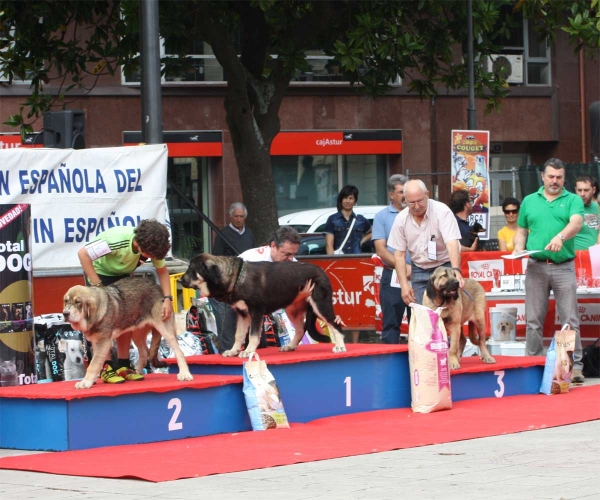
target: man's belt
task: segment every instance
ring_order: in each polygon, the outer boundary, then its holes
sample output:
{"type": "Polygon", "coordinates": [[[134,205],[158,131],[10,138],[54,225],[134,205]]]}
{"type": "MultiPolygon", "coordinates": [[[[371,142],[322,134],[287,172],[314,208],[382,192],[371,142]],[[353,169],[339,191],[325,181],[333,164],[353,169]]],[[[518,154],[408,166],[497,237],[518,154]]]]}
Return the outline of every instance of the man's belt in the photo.
{"type": "Polygon", "coordinates": [[[563,261],[559,262],[556,262],[550,259],[539,259],[532,257],[534,261],[541,263],[558,265],[571,262],[575,260],[574,258],[567,259],[563,261]]]}

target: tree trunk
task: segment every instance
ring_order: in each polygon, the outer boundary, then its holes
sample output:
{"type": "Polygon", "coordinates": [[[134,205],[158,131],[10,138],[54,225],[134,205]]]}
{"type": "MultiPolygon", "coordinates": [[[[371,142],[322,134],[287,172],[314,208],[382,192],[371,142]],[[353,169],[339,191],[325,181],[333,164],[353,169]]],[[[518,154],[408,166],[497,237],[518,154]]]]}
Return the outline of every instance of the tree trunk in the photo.
{"type": "Polygon", "coordinates": [[[279,130],[278,105],[260,114],[256,105],[250,109],[249,102],[251,98],[247,93],[240,95],[230,86],[225,101],[226,117],[232,139],[234,151],[237,163],[244,204],[248,210],[247,224],[252,229],[258,245],[266,245],[272,234],[279,226],[277,218],[276,192],[271,162],[270,149],[272,141],[279,130]]]}

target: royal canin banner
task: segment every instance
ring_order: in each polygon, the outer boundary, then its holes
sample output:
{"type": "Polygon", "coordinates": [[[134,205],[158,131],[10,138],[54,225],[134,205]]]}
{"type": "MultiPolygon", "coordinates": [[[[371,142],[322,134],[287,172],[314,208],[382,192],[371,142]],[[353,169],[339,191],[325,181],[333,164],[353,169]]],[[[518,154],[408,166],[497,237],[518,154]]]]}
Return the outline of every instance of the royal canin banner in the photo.
{"type": "Polygon", "coordinates": [[[0,204],[29,204],[31,208],[31,233],[33,266],[34,270],[80,267],[77,251],[101,232],[115,226],[137,226],[142,219],[153,218],[165,224],[166,209],[167,147],[163,144],[146,146],[84,149],[80,150],[18,147],[0,150],[0,204]]]}
{"type": "Polygon", "coordinates": [[[485,234],[481,233],[478,239],[483,240],[489,239],[489,225],[490,220],[489,213],[490,201],[489,184],[489,143],[490,135],[489,131],[452,130],[452,143],[452,165],[451,169],[452,175],[452,191],[467,190],[473,205],[473,212],[468,221],[471,225],[477,221],[485,230],[485,234]]]}

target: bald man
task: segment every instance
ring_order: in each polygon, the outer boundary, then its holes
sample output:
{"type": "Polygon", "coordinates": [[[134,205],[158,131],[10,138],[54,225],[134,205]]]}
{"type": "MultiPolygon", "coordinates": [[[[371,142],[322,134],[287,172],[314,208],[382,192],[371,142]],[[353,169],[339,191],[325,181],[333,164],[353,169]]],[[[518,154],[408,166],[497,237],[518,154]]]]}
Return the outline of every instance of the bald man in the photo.
{"type": "Polygon", "coordinates": [[[441,266],[452,267],[456,272],[462,289],[464,283],[460,267],[461,262],[459,242],[461,238],[461,233],[454,215],[446,204],[429,199],[429,192],[422,180],[410,180],[405,184],[404,191],[406,207],[397,216],[391,231],[388,245],[394,249],[395,266],[401,288],[403,301],[407,304],[414,302],[422,304],[423,296],[430,276],[436,268],[441,266]],[[407,250],[412,261],[411,268],[411,284],[408,280],[406,268],[406,254],[407,250]]]}

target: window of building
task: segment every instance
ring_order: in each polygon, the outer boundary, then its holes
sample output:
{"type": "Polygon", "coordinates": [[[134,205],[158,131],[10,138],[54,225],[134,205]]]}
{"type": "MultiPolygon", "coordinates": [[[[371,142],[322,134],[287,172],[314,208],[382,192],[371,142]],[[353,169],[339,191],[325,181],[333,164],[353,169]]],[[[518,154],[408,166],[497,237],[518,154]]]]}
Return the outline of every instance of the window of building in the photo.
{"type": "Polygon", "coordinates": [[[386,185],[387,165],[387,155],[301,155],[299,156],[272,156],[272,166],[276,189],[276,199],[279,216],[294,212],[320,208],[336,207],[338,192],[344,185],[351,184],[359,188],[359,205],[387,205],[386,185]]]}
{"type": "MultiPolygon", "coordinates": [[[[187,83],[225,83],[226,75],[222,67],[217,60],[209,44],[200,40],[192,40],[187,43],[185,63],[180,62],[180,58],[175,54],[179,53],[179,47],[167,39],[161,39],[161,58],[167,58],[169,63],[163,66],[164,73],[161,79],[162,83],[182,82],[187,83]]],[[[328,56],[321,50],[308,50],[306,54],[310,69],[306,71],[297,70],[292,80],[292,84],[297,83],[319,83],[342,84],[346,85],[350,82],[344,80],[341,68],[332,56],[328,56]]],[[[123,72],[123,83],[139,83],[141,79],[141,73],[139,69],[134,69],[128,72],[123,72]]],[[[390,82],[390,86],[402,84],[399,76],[397,81],[390,82]]],[[[277,60],[277,55],[271,55],[273,60],[277,60]]]]}
{"type": "MultiPolygon", "coordinates": [[[[547,86],[551,84],[550,63],[550,48],[547,43],[538,33],[535,29],[535,20],[522,18],[522,13],[518,13],[518,17],[505,27],[508,29],[497,36],[494,42],[501,47],[501,52],[490,57],[488,65],[488,71],[501,71],[509,84],[540,85],[547,86]]],[[[515,16],[511,13],[512,6],[501,7],[501,21],[505,20],[507,15],[515,16]]]]}

